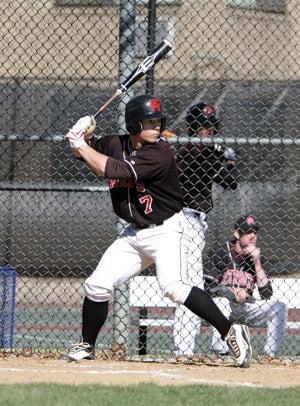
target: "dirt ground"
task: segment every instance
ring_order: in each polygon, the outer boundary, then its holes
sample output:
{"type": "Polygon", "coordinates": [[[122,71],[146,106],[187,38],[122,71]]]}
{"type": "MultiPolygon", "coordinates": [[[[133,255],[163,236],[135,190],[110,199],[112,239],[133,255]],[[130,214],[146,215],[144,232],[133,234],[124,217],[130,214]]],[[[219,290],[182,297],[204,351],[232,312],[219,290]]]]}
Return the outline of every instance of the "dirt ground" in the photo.
{"type": "Polygon", "coordinates": [[[63,361],[56,358],[12,357],[0,357],[0,384],[29,383],[39,383],[37,382],[68,384],[76,385],[81,384],[124,385],[146,383],[154,383],[158,385],[201,385],[206,384],[236,386],[282,388],[287,387],[300,386],[300,363],[290,363],[286,362],[261,364],[256,362],[246,369],[237,368],[231,365],[219,365],[191,364],[164,362],[141,362],[102,360],[71,362],[63,361]]]}

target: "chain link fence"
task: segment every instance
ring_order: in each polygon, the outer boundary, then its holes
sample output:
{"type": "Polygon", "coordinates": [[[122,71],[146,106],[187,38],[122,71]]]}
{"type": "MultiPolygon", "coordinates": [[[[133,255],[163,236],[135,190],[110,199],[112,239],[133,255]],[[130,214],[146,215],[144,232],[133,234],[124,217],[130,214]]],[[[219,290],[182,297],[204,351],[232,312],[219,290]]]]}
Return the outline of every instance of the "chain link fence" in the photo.
{"type": "MultiPolygon", "coordinates": [[[[300,77],[298,45],[300,38],[300,16],[298,2],[294,0],[222,0],[198,1],[154,0],[104,1],[98,0],[18,1],[2,1],[0,5],[2,20],[1,30],[2,46],[0,70],[0,135],[1,269],[16,270],[16,292],[13,305],[6,303],[4,287],[1,291],[0,321],[4,325],[5,306],[11,306],[13,325],[9,330],[12,342],[2,336],[0,340],[16,348],[65,349],[78,340],[81,332],[81,308],[83,297],[83,281],[94,269],[105,250],[117,236],[124,225],[114,215],[110,201],[107,182],[94,175],[84,164],[73,157],[63,136],[81,115],[93,114],[107,101],[133,68],[165,37],[173,44],[172,51],[126,93],[97,118],[96,135],[124,132],[124,106],[134,94],[152,93],[160,98],[168,115],[167,128],[177,135],[169,140],[175,155],[179,144],[187,141],[185,118],[188,107],[203,100],[215,107],[220,123],[219,132],[214,142],[232,147],[238,151],[239,186],[234,192],[213,186],[214,208],[209,212],[204,257],[217,240],[231,238],[233,224],[237,218],[249,212],[256,215],[263,227],[259,234],[259,246],[272,265],[271,278],[282,281],[282,293],[276,295],[289,306],[290,327],[286,329],[280,355],[290,358],[299,355],[300,289],[299,274],[299,211],[300,77]],[[286,280],[293,280],[293,287],[287,295],[286,280]]],[[[155,319],[169,319],[168,325],[155,323],[142,331],[138,321],[142,307],[136,303],[135,292],[126,286],[117,290],[111,301],[110,315],[98,340],[98,349],[107,350],[114,342],[125,343],[128,355],[143,354],[169,356],[173,353],[172,329],[173,307],[156,306],[149,309],[155,319]]],[[[203,323],[196,345],[196,353],[210,353],[211,328],[203,323]]],[[[266,330],[252,328],[256,354],[262,354],[266,330]]],[[[155,267],[142,272],[144,276],[155,275],[155,267]]],[[[149,295],[149,285],[141,296],[149,295]]]]}

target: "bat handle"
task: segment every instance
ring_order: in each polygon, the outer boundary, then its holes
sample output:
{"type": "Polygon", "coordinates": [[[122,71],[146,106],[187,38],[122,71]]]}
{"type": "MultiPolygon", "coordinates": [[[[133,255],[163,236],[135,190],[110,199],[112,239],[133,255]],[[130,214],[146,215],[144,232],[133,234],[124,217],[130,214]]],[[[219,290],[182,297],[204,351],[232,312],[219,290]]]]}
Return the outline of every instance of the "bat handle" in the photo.
{"type": "Polygon", "coordinates": [[[120,89],[117,89],[113,96],[99,108],[99,110],[94,114],[94,118],[96,119],[98,115],[104,111],[110,104],[122,94],[124,90],[120,89]]]}

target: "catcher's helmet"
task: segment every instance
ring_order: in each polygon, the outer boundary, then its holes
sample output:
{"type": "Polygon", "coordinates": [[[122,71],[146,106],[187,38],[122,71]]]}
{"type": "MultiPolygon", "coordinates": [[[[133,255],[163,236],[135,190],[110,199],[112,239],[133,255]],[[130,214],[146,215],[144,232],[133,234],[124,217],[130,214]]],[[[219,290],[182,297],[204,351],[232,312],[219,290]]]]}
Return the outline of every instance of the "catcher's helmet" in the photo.
{"type": "Polygon", "coordinates": [[[160,130],[161,134],[164,131],[166,122],[166,117],[163,112],[161,103],[156,97],[149,95],[141,95],[135,97],[128,102],[125,109],[125,122],[127,131],[132,134],[138,134],[142,129],[142,125],[141,121],[146,120],[160,118],[161,120],[161,126],[160,130]]]}
{"type": "Polygon", "coordinates": [[[196,135],[199,129],[208,123],[212,125],[217,133],[218,132],[219,126],[219,121],[215,114],[215,110],[213,106],[205,104],[203,101],[197,104],[190,107],[187,113],[186,118],[186,123],[188,130],[189,135],[196,135]]]}

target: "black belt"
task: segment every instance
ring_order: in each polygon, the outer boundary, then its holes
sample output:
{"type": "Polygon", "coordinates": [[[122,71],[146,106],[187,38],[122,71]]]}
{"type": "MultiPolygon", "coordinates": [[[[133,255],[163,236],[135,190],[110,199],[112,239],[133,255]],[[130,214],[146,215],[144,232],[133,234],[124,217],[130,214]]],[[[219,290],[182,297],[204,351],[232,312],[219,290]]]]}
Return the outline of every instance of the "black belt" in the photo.
{"type": "Polygon", "coordinates": [[[134,224],[135,227],[140,229],[155,228],[157,226],[159,226],[163,224],[163,222],[158,222],[160,223],[146,224],[134,224]]]}

